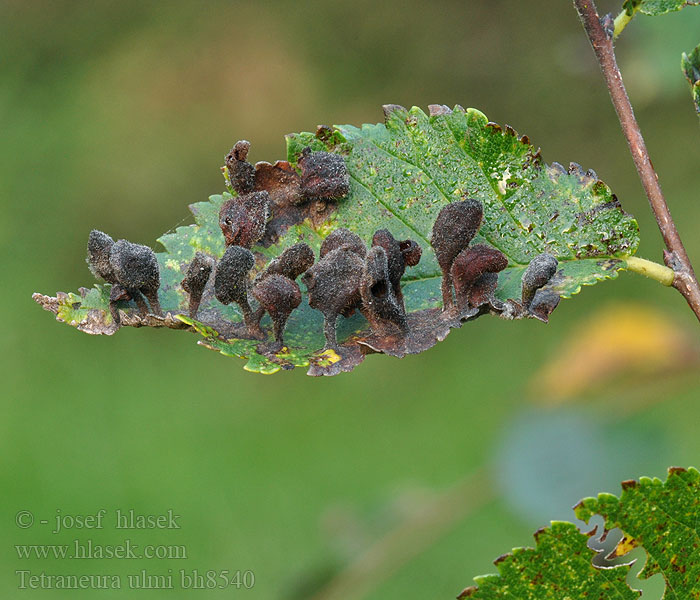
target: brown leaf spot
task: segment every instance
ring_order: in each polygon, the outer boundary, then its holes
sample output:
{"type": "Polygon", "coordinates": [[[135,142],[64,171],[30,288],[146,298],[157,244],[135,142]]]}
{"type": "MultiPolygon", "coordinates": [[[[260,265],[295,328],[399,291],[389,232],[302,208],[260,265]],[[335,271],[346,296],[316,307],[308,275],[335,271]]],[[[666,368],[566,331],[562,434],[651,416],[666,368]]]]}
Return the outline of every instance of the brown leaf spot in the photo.
{"type": "Polygon", "coordinates": [[[281,235],[294,225],[300,224],[308,219],[311,226],[318,227],[330,218],[335,209],[334,203],[328,203],[322,200],[315,200],[302,204],[301,185],[301,177],[288,161],[277,161],[276,163],[258,162],[256,166],[255,190],[266,190],[270,196],[270,205],[271,219],[268,223],[264,236],[259,243],[264,247],[268,247],[276,243],[281,235]]]}
{"type": "Polygon", "coordinates": [[[460,320],[454,316],[444,313],[439,309],[428,309],[407,314],[407,328],[405,332],[398,331],[382,335],[378,335],[370,332],[365,335],[360,334],[356,338],[356,342],[375,351],[401,358],[409,354],[418,354],[430,348],[447,337],[451,328],[461,326],[460,320]]]}

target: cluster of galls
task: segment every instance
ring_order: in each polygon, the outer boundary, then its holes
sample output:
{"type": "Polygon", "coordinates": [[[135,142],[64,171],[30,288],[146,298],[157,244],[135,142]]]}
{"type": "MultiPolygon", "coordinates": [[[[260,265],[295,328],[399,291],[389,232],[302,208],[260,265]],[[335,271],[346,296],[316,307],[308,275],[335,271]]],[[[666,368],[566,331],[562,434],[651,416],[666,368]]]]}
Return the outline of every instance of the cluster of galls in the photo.
{"type": "Polygon", "coordinates": [[[421,255],[421,247],[413,240],[397,241],[386,228],[375,232],[369,251],[358,235],[344,228],[339,228],[326,237],[321,245],[319,261],[305,272],[302,279],[308,290],[310,306],[324,314],[324,331],[327,348],[337,348],[336,324],[339,314],[348,317],[357,309],[366,317],[376,334],[391,331],[405,332],[407,326],[406,312],[400,282],[406,267],[418,265],[421,255]]]}
{"type": "Polygon", "coordinates": [[[338,315],[350,316],[357,308],[366,317],[375,331],[384,332],[389,328],[406,330],[406,315],[400,281],[406,267],[417,265],[421,255],[420,246],[412,240],[396,241],[388,230],[376,231],[369,252],[359,235],[344,228],[336,229],[322,242],[318,263],[311,248],[306,243],[299,243],[287,249],[251,281],[251,272],[256,262],[250,249],[262,235],[265,211],[245,197],[236,197],[225,203],[220,210],[220,225],[228,247],[215,268],[212,260],[199,253],[190,266],[182,285],[190,295],[190,315],[194,317],[210,273],[214,270],[214,295],[223,304],[235,303],[240,307],[248,335],[259,338],[263,335],[259,323],[266,312],[271,316],[276,348],[283,347],[283,333],[289,316],[301,304],[301,291],[296,281],[300,276],[308,290],[310,306],[324,314],[324,331],[328,348],[337,348],[336,325],[338,315]],[[260,306],[254,312],[250,303],[251,295],[260,306]]]}
{"type": "Polygon", "coordinates": [[[240,307],[248,334],[259,339],[262,335],[260,322],[265,312],[269,314],[272,321],[275,340],[277,348],[283,347],[283,334],[289,315],[301,304],[301,291],[295,279],[313,263],[313,253],[309,246],[302,242],[286,250],[251,282],[250,275],[255,263],[252,252],[247,248],[234,245],[228,247],[216,267],[214,282],[214,292],[217,299],[223,304],[236,303],[240,307]],[[250,295],[258,301],[260,307],[253,312],[250,303],[250,295]]]}
{"type": "MultiPolygon", "coordinates": [[[[224,159],[231,184],[237,195],[224,203],[219,212],[219,224],[225,240],[226,251],[215,268],[214,291],[216,298],[224,304],[239,304],[249,336],[262,337],[260,322],[266,311],[271,316],[276,346],[283,347],[283,330],[290,315],[301,303],[301,292],[295,280],[315,262],[313,252],[307,244],[300,243],[289,248],[251,282],[250,273],[256,261],[250,249],[263,238],[270,217],[272,201],[264,182],[258,180],[256,167],[247,161],[250,144],[246,139],[237,142],[224,159]],[[250,304],[249,295],[258,300],[259,308],[254,312],[250,304]]],[[[349,192],[349,176],[342,156],[326,152],[313,152],[306,147],[299,160],[301,175],[294,174],[296,192],[285,198],[288,203],[297,204],[312,200],[328,200],[341,198],[349,192]]],[[[214,267],[203,254],[195,258],[182,285],[190,295],[190,316],[195,316],[209,275],[214,267]]]]}
{"type": "Polygon", "coordinates": [[[313,252],[307,244],[300,243],[287,249],[251,282],[250,275],[256,261],[250,249],[263,237],[269,216],[270,197],[267,191],[253,191],[254,181],[254,168],[245,160],[249,146],[248,142],[243,141],[237,143],[226,158],[232,182],[240,195],[226,201],[220,209],[219,224],[224,237],[226,250],[216,266],[211,258],[199,253],[195,257],[182,284],[190,297],[190,316],[194,318],[210,273],[214,270],[214,295],[223,304],[236,303],[240,308],[248,335],[260,339],[263,335],[260,322],[266,311],[272,319],[275,342],[278,348],[283,347],[283,332],[290,314],[301,304],[301,292],[296,280],[314,261],[313,252]],[[253,312],[250,303],[250,295],[258,301],[260,307],[253,312]]]}
{"type": "Polygon", "coordinates": [[[443,275],[441,287],[444,311],[454,313],[463,318],[473,316],[485,309],[516,316],[530,315],[545,321],[559,302],[559,295],[552,291],[542,289],[557,272],[558,260],[545,252],[532,259],[522,278],[522,294],[520,303],[511,300],[508,307],[495,297],[498,281],[498,273],[507,267],[508,261],[505,255],[497,249],[484,244],[469,246],[481,226],[483,215],[483,206],[475,198],[449,203],[439,213],[433,227],[431,243],[443,275]]]}
{"type": "MultiPolygon", "coordinates": [[[[349,318],[357,309],[365,316],[375,334],[403,335],[409,329],[400,281],[407,267],[418,265],[422,248],[413,240],[396,240],[386,228],[375,232],[369,250],[358,235],[345,228],[336,229],[323,240],[317,263],[312,250],[306,243],[299,243],[287,249],[251,281],[255,260],[251,249],[264,235],[269,214],[269,197],[266,191],[251,191],[252,174],[246,166],[247,143],[239,142],[229,155],[233,164],[232,175],[240,194],[224,203],[220,209],[219,222],[227,247],[219,262],[198,251],[188,267],[181,285],[189,297],[189,315],[195,319],[205,288],[214,273],[214,296],[223,304],[235,303],[240,307],[248,336],[262,339],[261,319],[267,311],[272,321],[276,349],[283,348],[283,333],[290,315],[301,303],[301,291],[296,281],[300,276],[308,291],[310,306],[323,313],[326,348],[337,348],[336,324],[339,314],[349,318]],[[256,311],[251,308],[251,296],[259,303],[256,311]]],[[[506,256],[497,249],[483,244],[469,246],[482,224],[483,208],[477,200],[468,199],[448,204],[440,211],[433,227],[431,243],[443,275],[442,284],[443,311],[450,317],[468,318],[486,310],[517,316],[530,315],[545,321],[559,302],[559,295],[545,287],[557,271],[557,259],[548,254],[538,255],[531,261],[522,278],[522,300],[504,303],[495,298],[499,274],[508,264],[506,256]]],[[[120,321],[116,301],[134,299],[142,316],[148,313],[147,300],[153,313],[160,316],[158,297],[159,267],[154,253],[149,247],[121,240],[115,243],[107,234],[93,229],[88,240],[88,262],[93,273],[111,283],[110,310],[116,324],[120,321]]],[[[317,173],[323,170],[316,164],[312,170],[317,173]]],[[[317,191],[322,184],[315,182],[313,186],[317,191]]]]}
{"type": "Polygon", "coordinates": [[[110,296],[110,312],[116,325],[120,325],[120,317],[116,304],[118,300],[134,300],[143,316],[149,313],[145,299],[149,303],[152,314],[160,315],[161,311],[158,298],[158,291],[160,283],[160,275],[158,263],[155,254],[151,248],[122,239],[116,242],[106,233],[93,229],[89,236],[87,262],[93,274],[112,284],[110,296]]]}
{"type": "MultiPolygon", "coordinates": [[[[286,200],[292,204],[301,204],[314,200],[336,200],[347,195],[349,191],[349,175],[344,161],[341,155],[322,151],[314,152],[308,147],[303,150],[298,162],[301,172],[299,177],[294,172],[296,193],[289,194],[286,200]]],[[[241,198],[253,193],[264,194],[256,201],[259,203],[265,201],[265,195],[269,205],[269,196],[265,188],[265,182],[257,180],[257,168],[246,160],[251,143],[245,140],[239,140],[225,157],[225,163],[231,186],[241,198]]]]}
{"type": "MultiPolygon", "coordinates": [[[[196,316],[208,281],[214,272],[214,295],[224,304],[236,303],[240,306],[248,333],[254,337],[261,337],[260,320],[266,311],[273,321],[275,341],[281,346],[285,324],[290,314],[301,303],[301,292],[295,280],[314,263],[313,251],[305,244],[298,244],[288,249],[250,283],[249,276],[255,262],[251,249],[264,236],[271,210],[271,199],[263,181],[256,181],[257,169],[246,160],[251,143],[241,139],[225,158],[230,180],[237,196],[227,201],[220,210],[219,222],[227,249],[219,262],[199,251],[188,267],[181,285],[189,297],[189,313],[192,318],[196,316]],[[249,302],[249,294],[258,301],[259,307],[254,313],[249,302]]],[[[115,243],[109,235],[94,229],[89,236],[87,261],[93,274],[112,284],[110,299],[110,311],[116,324],[120,323],[117,300],[134,300],[142,316],[149,314],[148,300],[151,314],[161,315],[158,297],[160,275],[156,255],[149,247],[121,240],[115,243]]],[[[326,152],[313,152],[306,147],[299,160],[301,175],[294,173],[296,193],[285,200],[296,205],[311,200],[335,200],[348,194],[349,178],[342,156],[326,152]]]]}
{"type": "MultiPolygon", "coordinates": [[[[380,329],[388,325],[406,328],[406,316],[399,282],[406,266],[416,264],[420,258],[420,247],[413,241],[397,242],[386,229],[376,233],[372,249],[368,252],[360,237],[346,229],[337,229],[324,240],[317,264],[311,247],[301,242],[286,250],[251,282],[250,274],[256,261],[250,249],[264,236],[271,203],[269,192],[256,183],[256,168],[247,161],[250,144],[244,140],[238,142],[225,159],[231,185],[238,195],[224,203],[219,213],[219,224],[225,239],[226,251],[216,266],[203,255],[196,256],[182,284],[190,296],[190,316],[194,317],[210,274],[214,268],[214,295],[223,304],[235,303],[240,307],[248,335],[259,338],[263,335],[260,322],[266,311],[271,317],[276,346],[283,347],[283,333],[290,314],[301,304],[301,292],[296,280],[301,276],[308,290],[310,306],[324,313],[327,347],[337,348],[335,326],[339,313],[349,317],[357,308],[363,312],[374,328],[380,329]],[[254,312],[250,303],[251,295],[260,306],[254,312]]],[[[349,190],[349,176],[342,156],[325,152],[312,152],[306,147],[300,158],[299,196],[288,200],[295,202],[336,199],[346,195],[349,190]]]]}
{"type": "Polygon", "coordinates": [[[543,253],[533,258],[529,264],[522,278],[522,293],[520,306],[515,306],[531,316],[546,322],[552,311],[559,305],[560,295],[550,289],[540,289],[550,282],[557,270],[558,262],[555,257],[547,253],[543,253]]]}

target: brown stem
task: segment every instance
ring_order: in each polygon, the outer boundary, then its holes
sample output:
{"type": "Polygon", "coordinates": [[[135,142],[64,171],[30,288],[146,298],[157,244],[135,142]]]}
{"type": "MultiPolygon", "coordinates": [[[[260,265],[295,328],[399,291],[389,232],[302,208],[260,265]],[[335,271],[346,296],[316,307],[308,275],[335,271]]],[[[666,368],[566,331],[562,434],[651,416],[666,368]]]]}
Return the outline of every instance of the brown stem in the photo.
{"type": "Polygon", "coordinates": [[[612,20],[610,20],[608,31],[604,28],[593,0],[573,0],[607,83],[610,95],[632,155],[636,167],[667,248],[664,257],[666,264],[674,270],[675,274],[673,285],[685,298],[696,316],[700,321],[700,290],[694,271],[676,227],[659,184],[658,178],[651,161],[643,138],[623,83],[621,74],[616,62],[612,38],[612,20]]]}

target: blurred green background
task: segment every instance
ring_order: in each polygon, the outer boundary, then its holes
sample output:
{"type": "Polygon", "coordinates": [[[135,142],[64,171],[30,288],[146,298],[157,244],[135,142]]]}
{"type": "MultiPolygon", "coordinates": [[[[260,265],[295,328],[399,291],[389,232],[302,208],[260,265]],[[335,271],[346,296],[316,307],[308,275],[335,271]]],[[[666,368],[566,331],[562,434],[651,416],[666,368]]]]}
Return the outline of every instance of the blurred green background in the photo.
{"type": "MultiPolygon", "coordinates": [[[[242,362],[203,350],[192,336],[165,330],[124,329],[112,338],[93,338],[58,323],[31,301],[31,292],[72,291],[93,281],[84,261],[86,237],[93,226],[146,245],[189,218],[187,204],[222,191],[222,157],[238,138],[252,140],[252,161],[284,158],[283,134],[328,123],[380,122],[382,103],[470,105],[528,135],[547,161],[578,162],[597,171],[639,221],[642,233],[641,256],[660,261],[662,244],[593,57],[570,2],[446,1],[432,6],[423,2],[182,2],[1,0],[0,7],[0,167],[3,345],[1,597],[75,598],[77,591],[18,590],[20,570],[51,574],[119,574],[123,590],[82,591],[83,597],[121,598],[128,594],[128,574],[172,575],[174,589],[142,592],[153,598],[191,598],[193,591],[179,589],[179,571],[254,571],[253,589],[202,590],[202,597],[306,599],[452,598],[478,574],[495,571],[491,561],[514,546],[532,544],[531,532],[553,519],[573,519],[570,507],[584,495],[619,490],[619,480],[645,475],[664,477],[666,466],[700,464],[698,324],[680,295],[633,274],[596,286],[561,304],[549,325],[484,318],[468,325],[425,354],[403,359],[371,356],[354,373],[327,379],[308,378],[302,369],[267,377],[243,372],[242,362]],[[187,560],[95,560],[19,559],[16,544],[122,543],[127,537],[135,544],[184,545],[187,560]],[[181,514],[179,530],[121,531],[113,529],[114,510],[181,514]],[[56,514],[91,515],[105,508],[105,529],[51,532],[56,514]],[[14,517],[22,509],[34,513],[33,528],[17,528],[14,517]]],[[[658,18],[638,17],[618,42],[619,61],[660,178],[690,255],[699,261],[700,129],[679,67],[680,55],[700,42],[700,8],[658,18]]],[[[617,2],[600,2],[600,11],[617,11],[617,2]]],[[[647,587],[658,597],[659,581],[647,587]]]]}

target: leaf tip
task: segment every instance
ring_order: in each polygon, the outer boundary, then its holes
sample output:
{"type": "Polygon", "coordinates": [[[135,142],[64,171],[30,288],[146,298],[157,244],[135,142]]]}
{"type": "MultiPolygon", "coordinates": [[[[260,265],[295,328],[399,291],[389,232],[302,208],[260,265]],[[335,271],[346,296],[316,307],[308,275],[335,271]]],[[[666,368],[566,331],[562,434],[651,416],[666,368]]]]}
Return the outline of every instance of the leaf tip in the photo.
{"type": "Polygon", "coordinates": [[[429,116],[433,116],[448,115],[454,112],[448,106],[439,104],[430,104],[428,106],[429,112],[429,116]]]}
{"type": "Polygon", "coordinates": [[[395,104],[386,104],[382,106],[383,111],[385,118],[385,120],[388,119],[396,112],[406,113],[407,109],[401,105],[395,104]]]}

